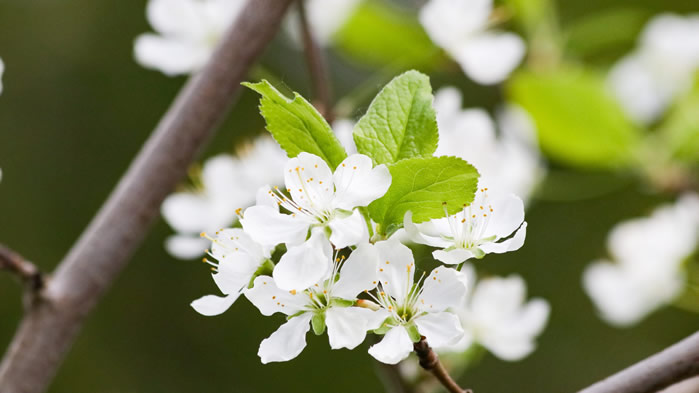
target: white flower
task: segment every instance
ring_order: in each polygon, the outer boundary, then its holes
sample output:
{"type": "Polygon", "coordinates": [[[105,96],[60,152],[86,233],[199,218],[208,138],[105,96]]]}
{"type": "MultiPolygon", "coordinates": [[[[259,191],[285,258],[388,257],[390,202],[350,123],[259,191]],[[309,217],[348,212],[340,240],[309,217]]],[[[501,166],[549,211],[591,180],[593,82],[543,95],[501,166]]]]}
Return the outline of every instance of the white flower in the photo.
{"type": "Polygon", "coordinates": [[[240,0],[150,0],[147,7],[147,17],[153,28],[158,34],[147,33],[140,36],[136,39],[134,49],[136,60],[145,67],[159,70],[169,76],[191,73],[198,70],[205,64],[222,35],[240,12],[245,2],[240,0]]]}
{"type": "Polygon", "coordinates": [[[495,125],[488,113],[480,109],[462,109],[462,95],[455,87],[445,87],[436,92],[434,102],[439,130],[439,143],[435,155],[440,156],[444,155],[460,157],[475,166],[480,174],[480,184],[485,184],[504,193],[512,193],[521,197],[526,201],[544,174],[544,170],[537,144],[533,122],[524,110],[514,105],[509,105],[500,111],[498,118],[499,127],[501,132],[499,138],[496,136],[495,125]]]}
{"type": "Polygon", "coordinates": [[[346,119],[338,119],[333,122],[332,127],[334,131],[336,136],[342,145],[349,154],[353,154],[357,153],[357,149],[353,137],[353,131],[355,124],[353,121],[346,119]]]}
{"type": "MultiPolygon", "coordinates": [[[[306,15],[314,40],[322,47],[328,46],[334,36],[345,24],[361,1],[362,0],[306,0],[305,5],[306,15]]],[[[300,35],[298,13],[295,6],[285,20],[284,27],[291,38],[296,45],[300,46],[302,42],[300,35]]]]}
{"type": "Polygon", "coordinates": [[[493,84],[498,83],[505,79],[520,62],[525,52],[525,43],[520,37],[512,33],[489,30],[489,19],[493,10],[492,0],[429,0],[419,13],[419,20],[432,40],[446,51],[461,67],[468,76],[475,81],[482,84],[493,84]]]}
{"type": "MultiPolygon", "coordinates": [[[[246,231],[260,243],[272,245],[283,243],[290,245],[300,244],[306,240],[309,230],[314,227],[326,227],[331,231],[330,240],[337,249],[358,243],[367,236],[366,222],[356,207],[366,206],[374,200],[384,195],[391,183],[391,176],[385,164],[373,167],[371,158],[358,154],[350,155],[340,164],[333,174],[324,160],[317,156],[307,153],[302,153],[289,160],[284,170],[285,182],[291,200],[275,189],[268,192],[277,199],[279,205],[292,214],[282,214],[275,208],[267,206],[254,206],[245,211],[242,223],[246,231]]],[[[284,289],[304,289],[303,286],[284,289]]]]}
{"type": "Polygon", "coordinates": [[[194,301],[190,305],[200,314],[208,316],[218,315],[226,311],[244,291],[248,286],[257,270],[270,260],[270,247],[264,247],[256,243],[240,228],[232,228],[216,232],[216,236],[212,238],[202,234],[212,241],[210,255],[218,261],[218,264],[204,259],[204,261],[214,266],[212,277],[224,296],[208,295],[194,301]]]}
{"type": "MultiPolygon", "coordinates": [[[[269,337],[261,342],[258,354],[263,363],[286,361],[296,358],[306,345],[305,336],[310,329],[313,318],[324,322],[327,327],[329,341],[332,349],[348,348],[353,349],[363,342],[367,331],[378,328],[382,321],[382,315],[368,309],[351,306],[361,292],[372,289],[376,286],[378,257],[376,249],[368,243],[363,243],[354,250],[348,259],[343,263],[344,258],[336,258],[333,266],[318,283],[303,291],[289,291],[281,289],[275,285],[275,281],[269,276],[260,276],[255,279],[253,288],[245,292],[245,296],[259,309],[262,314],[268,316],[278,312],[288,315],[288,321],[269,337]]],[[[326,258],[330,264],[333,257],[328,244],[317,248],[326,258]]]]}
{"type": "Polygon", "coordinates": [[[612,230],[608,238],[608,246],[611,254],[617,262],[602,260],[593,262],[585,271],[583,278],[584,288],[599,310],[602,318],[611,324],[618,326],[629,326],[636,323],[656,309],[668,304],[681,293],[685,282],[685,273],[681,264],[695,250],[699,233],[699,197],[695,194],[686,194],[675,205],[659,207],[650,217],[633,219],[619,224],[612,230]]]}
{"type": "Polygon", "coordinates": [[[653,18],[643,31],[639,44],[635,51],[621,59],[611,70],[608,79],[609,84],[625,110],[634,120],[642,124],[648,124],[660,117],[677,96],[691,88],[694,74],[699,67],[699,14],[685,17],[671,14],[662,14],[653,18]]]}
{"type": "Polygon", "coordinates": [[[535,339],[544,330],[550,311],[550,305],[543,299],[533,299],[526,303],[526,284],[521,277],[514,275],[504,278],[488,278],[481,280],[474,289],[475,273],[471,265],[465,265],[465,284],[470,288],[474,288],[461,306],[454,309],[461,321],[465,333],[463,339],[456,345],[446,350],[450,352],[461,352],[466,350],[473,344],[479,344],[501,359],[508,361],[517,361],[529,355],[536,347],[535,339]]]}
{"type": "Polygon", "coordinates": [[[413,224],[411,211],[407,213],[404,222],[406,231],[413,241],[442,249],[433,251],[434,258],[446,264],[458,264],[473,257],[480,258],[489,253],[503,253],[520,249],[524,242],[527,224],[524,220],[524,207],[521,199],[512,194],[489,199],[487,187],[477,191],[474,201],[457,214],[438,219],[434,219],[422,224],[413,224]],[[498,242],[514,233],[511,238],[498,242]]]}
{"type": "Polygon", "coordinates": [[[382,363],[395,364],[407,357],[413,349],[414,332],[424,337],[432,347],[439,348],[451,345],[459,341],[463,334],[458,317],[446,309],[460,304],[467,289],[458,278],[459,273],[452,269],[441,267],[434,269],[426,279],[414,282],[415,265],[411,250],[396,239],[392,238],[375,245],[379,253],[379,282],[375,299],[382,308],[378,311],[384,318],[383,328],[388,330],[382,340],[369,348],[369,353],[382,363]]]}

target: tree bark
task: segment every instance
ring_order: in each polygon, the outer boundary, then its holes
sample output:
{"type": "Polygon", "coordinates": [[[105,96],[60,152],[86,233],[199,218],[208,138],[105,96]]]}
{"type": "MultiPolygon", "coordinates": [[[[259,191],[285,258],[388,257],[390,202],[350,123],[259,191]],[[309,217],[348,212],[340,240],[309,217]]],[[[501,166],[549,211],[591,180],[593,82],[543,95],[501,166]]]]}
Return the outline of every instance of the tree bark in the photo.
{"type": "Polygon", "coordinates": [[[226,33],[206,66],[187,82],[106,202],[47,282],[40,296],[24,317],[0,365],[0,393],[39,393],[46,389],[78,333],[84,320],[145,238],[151,225],[157,218],[161,202],[186,173],[189,165],[225,115],[248,70],[275,34],[285,12],[292,0],[250,0],[236,21],[226,33]]]}

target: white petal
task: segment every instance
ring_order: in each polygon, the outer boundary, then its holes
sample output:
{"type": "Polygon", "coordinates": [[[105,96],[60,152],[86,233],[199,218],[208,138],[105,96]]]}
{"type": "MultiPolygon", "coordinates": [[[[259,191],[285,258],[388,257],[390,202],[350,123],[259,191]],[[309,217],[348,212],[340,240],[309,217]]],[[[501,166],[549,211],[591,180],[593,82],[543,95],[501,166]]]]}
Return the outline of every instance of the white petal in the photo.
{"type": "Polygon", "coordinates": [[[207,194],[215,198],[227,199],[229,203],[234,204],[239,202],[234,200],[229,200],[231,197],[244,192],[240,182],[242,175],[242,171],[239,162],[226,153],[207,159],[202,168],[201,179],[207,194]]]}
{"type": "Polygon", "coordinates": [[[474,0],[470,1],[458,0],[430,0],[426,5],[421,8],[419,15],[419,20],[432,40],[437,44],[444,48],[452,46],[453,44],[467,39],[472,34],[485,28],[492,10],[492,0],[474,0]]]}
{"type": "Polygon", "coordinates": [[[336,136],[342,145],[349,154],[356,154],[357,152],[356,146],[353,139],[353,131],[355,124],[353,121],[345,119],[338,119],[333,122],[332,127],[334,131],[336,136]]]}
{"type": "Polygon", "coordinates": [[[276,208],[265,206],[254,206],[245,210],[244,218],[240,220],[244,230],[257,242],[263,245],[273,246],[281,243],[294,244],[299,244],[305,241],[309,228],[309,222],[301,215],[291,215],[279,213],[276,208]]]}
{"type": "Polygon", "coordinates": [[[471,251],[464,249],[457,248],[448,251],[442,250],[437,250],[433,251],[433,257],[438,260],[446,264],[452,265],[461,263],[469,259],[474,257],[474,255],[471,251]]]}
{"type": "Polygon", "coordinates": [[[379,361],[388,364],[396,364],[407,357],[413,351],[413,343],[406,330],[401,324],[389,330],[380,342],[370,347],[368,353],[379,361]]]}
{"type": "Polygon", "coordinates": [[[168,253],[173,256],[180,259],[187,260],[201,257],[208,245],[208,240],[202,238],[198,236],[178,235],[172,235],[167,238],[165,244],[165,248],[168,253]]]}
{"type": "Polygon", "coordinates": [[[358,246],[344,263],[340,271],[340,278],[332,288],[332,296],[345,299],[352,300],[356,298],[358,294],[365,290],[371,290],[377,285],[378,275],[378,260],[379,256],[378,252],[374,246],[368,243],[363,243],[358,246]]]}
{"type": "Polygon", "coordinates": [[[257,190],[255,197],[255,205],[260,206],[265,206],[270,207],[278,211],[278,205],[276,200],[271,194],[269,185],[264,185],[257,190]]]}
{"type": "Polygon", "coordinates": [[[497,239],[506,237],[513,233],[521,225],[524,220],[524,205],[522,199],[510,193],[509,195],[497,196],[488,201],[493,210],[483,236],[484,237],[496,236],[497,239]]]}
{"type": "Polygon", "coordinates": [[[162,34],[181,36],[195,36],[203,34],[206,30],[206,21],[202,14],[203,10],[198,1],[186,0],[150,0],[146,10],[148,20],[155,30],[162,34]]]}
{"type": "Polygon", "coordinates": [[[450,312],[441,312],[439,313],[429,313],[416,319],[415,322],[421,335],[425,336],[428,343],[435,348],[441,348],[448,347],[455,344],[463,337],[464,333],[458,316],[450,312]]]}
{"type": "Polygon", "coordinates": [[[212,295],[207,295],[192,302],[191,305],[197,312],[205,316],[212,316],[219,315],[229,309],[232,304],[236,301],[240,294],[239,291],[223,297],[212,295]]]}
{"type": "Polygon", "coordinates": [[[134,54],[138,63],[145,67],[158,70],[169,76],[185,74],[198,70],[204,65],[210,55],[211,49],[198,43],[186,41],[174,38],[166,38],[151,34],[143,34],[136,39],[134,46],[134,54]]]}
{"type": "Polygon", "coordinates": [[[645,63],[639,55],[633,54],[623,58],[614,65],[608,74],[607,81],[617,99],[625,111],[632,119],[641,124],[647,124],[658,118],[665,110],[671,101],[675,89],[664,84],[662,79],[657,76],[649,65],[645,63]]]}
{"type": "Polygon", "coordinates": [[[255,279],[253,288],[243,292],[249,301],[259,309],[262,314],[268,316],[278,312],[288,315],[292,315],[304,308],[308,300],[307,295],[300,292],[292,292],[278,288],[275,284],[273,278],[268,276],[259,276],[255,279]]]}
{"type": "Polygon", "coordinates": [[[400,243],[397,239],[392,237],[387,240],[376,243],[375,246],[379,254],[379,279],[383,287],[384,291],[394,298],[401,305],[407,294],[407,288],[412,287],[415,269],[414,258],[411,250],[406,246],[400,243]]]}
{"type": "Polygon", "coordinates": [[[492,242],[483,244],[479,247],[486,253],[503,253],[517,250],[523,246],[525,240],[526,234],[527,223],[524,222],[512,238],[506,240],[498,243],[492,242]]]}
{"type": "Polygon", "coordinates": [[[525,300],[526,290],[526,284],[520,276],[512,275],[506,278],[493,277],[481,280],[476,287],[472,295],[471,306],[472,310],[481,320],[485,320],[492,324],[496,324],[508,318],[517,312],[525,300]]]}
{"type": "Polygon", "coordinates": [[[215,220],[212,216],[209,201],[201,195],[183,192],[169,195],[164,201],[161,207],[161,213],[168,224],[175,230],[182,233],[198,234],[203,231],[210,230],[211,223],[215,220]]]}
{"type": "Polygon", "coordinates": [[[310,329],[310,321],[312,317],[312,313],[305,313],[301,315],[293,318],[284,324],[269,337],[262,341],[259,348],[258,354],[263,364],[274,362],[288,361],[298,356],[306,346],[306,334],[310,329]]]}
{"type": "Polygon", "coordinates": [[[452,235],[450,230],[446,233],[442,233],[439,228],[434,224],[440,220],[432,220],[428,222],[417,225],[412,222],[412,211],[407,211],[404,217],[404,229],[409,238],[414,242],[435,247],[442,247],[444,248],[452,246],[454,242],[447,241],[440,236],[443,234],[448,236],[452,235]]]}
{"type": "Polygon", "coordinates": [[[355,210],[350,216],[342,218],[336,218],[327,223],[331,230],[330,240],[337,249],[341,249],[346,247],[351,246],[368,241],[368,231],[366,221],[359,210],[355,210]]]}
{"type": "Polygon", "coordinates": [[[424,282],[423,291],[418,300],[418,307],[423,310],[429,312],[439,312],[451,307],[455,307],[461,305],[466,294],[466,288],[463,282],[459,277],[459,272],[453,269],[444,267],[438,267],[433,270],[424,282]]]}
{"type": "Polygon", "coordinates": [[[370,322],[373,321],[375,312],[367,309],[356,307],[347,307],[343,308],[337,307],[331,307],[326,312],[326,323],[328,331],[329,342],[332,349],[337,349],[344,348],[353,349],[363,342],[366,336],[366,332],[375,326],[370,326],[370,322]]]}
{"type": "Polygon", "coordinates": [[[309,153],[302,152],[297,157],[290,159],[285,167],[284,174],[285,183],[288,191],[291,194],[293,201],[305,209],[315,213],[320,213],[330,209],[334,192],[332,180],[332,173],[326,162],[318,156],[309,153]]]}
{"type": "Polygon", "coordinates": [[[276,283],[281,289],[290,290],[303,290],[318,282],[326,276],[331,265],[332,255],[331,247],[325,235],[322,231],[318,231],[306,242],[296,246],[290,247],[287,252],[283,255],[273,271],[273,276],[276,283]]]}
{"type": "Polygon", "coordinates": [[[236,253],[225,259],[219,260],[218,268],[216,273],[212,274],[214,280],[221,291],[225,294],[230,294],[238,292],[247,287],[256,271],[262,262],[244,253],[236,253]]]}
{"type": "Polygon", "coordinates": [[[521,61],[526,49],[524,41],[517,35],[510,33],[498,33],[486,32],[447,49],[468,76],[478,83],[489,85],[498,83],[504,80],[521,61]]]}
{"type": "Polygon", "coordinates": [[[349,210],[359,206],[365,206],[384,195],[388,189],[391,183],[391,176],[388,168],[384,165],[379,165],[374,168],[370,157],[360,154],[353,154],[346,158],[338,167],[333,175],[333,180],[336,190],[336,194],[333,203],[334,207],[340,209],[349,210]]]}

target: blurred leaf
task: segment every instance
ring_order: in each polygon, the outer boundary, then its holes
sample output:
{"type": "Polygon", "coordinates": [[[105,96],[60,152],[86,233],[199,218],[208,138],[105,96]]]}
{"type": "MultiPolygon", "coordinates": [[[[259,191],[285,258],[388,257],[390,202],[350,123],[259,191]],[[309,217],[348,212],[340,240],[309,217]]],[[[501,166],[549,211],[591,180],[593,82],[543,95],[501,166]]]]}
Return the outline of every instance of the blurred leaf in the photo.
{"type": "Polygon", "coordinates": [[[438,135],[435,110],[432,105],[433,99],[429,77],[416,71],[409,71],[396,77],[383,88],[372,102],[366,113],[358,122],[354,128],[353,135],[358,152],[369,156],[378,164],[386,164],[413,157],[431,157],[437,147],[438,135]]]}
{"type": "Polygon", "coordinates": [[[430,68],[442,58],[440,49],[434,45],[419,23],[415,14],[408,12],[381,0],[368,0],[361,3],[355,12],[335,36],[334,40],[337,48],[354,59],[370,66],[401,68],[430,68]]]}
{"type": "Polygon", "coordinates": [[[258,83],[242,83],[246,86],[262,95],[260,102],[260,110],[267,123],[267,128],[274,138],[290,157],[294,157],[304,151],[318,156],[324,159],[333,170],[347,157],[347,154],[330,127],[327,122],[314,107],[296,92],[293,99],[289,99],[272,86],[268,81],[264,80],[258,83]]]}
{"type": "Polygon", "coordinates": [[[415,158],[400,161],[389,166],[392,177],[392,184],[385,195],[369,205],[370,217],[385,229],[392,225],[401,225],[406,211],[413,211],[413,221],[417,223],[444,216],[445,207],[449,214],[454,214],[473,201],[477,185],[479,174],[477,170],[464,160],[454,157],[445,157],[415,158]]]}
{"type": "Polygon", "coordinates": [[[504,3],[511,9],[514,14],[514,18],[528,30],[532,30],[536,28],[546,16],[552,6],[551,1],[549,0],[505,0],[504,3]]]}
{"type": "Polygon", "coordinates": [[[672,156],[682,161],[693,163],[699,163],[699,83],[695,83],[693,90],[687,95],[681,99],[669,113],[666,120],[660,128],[660,132],[668,145],[672,156]]]}
{"type": "Polygon", "coordinates": [[[645,9],[625,7],[608,9],[583,17],[571,24],[565,33],[567,37],[567,49],[579,56],[585,57],[612,50],[621,50],[626,51],[634,45],[638,36],[647,20],[649,15],[645,9]]]}
{"type": "Polygon", "coordinates": [[[639,136],[638,131],[626,117],[616,100],[608,94],[602,76],[590,71],[564,68],[544,74],[522,72],[514,76],[510,81],[507,87],[509,98],[524,107],[531,115],[536,123],[540,144],[545,153],[553,159],[571,165],[584,168],[612,168],[631,164],[634,150],[638,143],[639,136]]]}

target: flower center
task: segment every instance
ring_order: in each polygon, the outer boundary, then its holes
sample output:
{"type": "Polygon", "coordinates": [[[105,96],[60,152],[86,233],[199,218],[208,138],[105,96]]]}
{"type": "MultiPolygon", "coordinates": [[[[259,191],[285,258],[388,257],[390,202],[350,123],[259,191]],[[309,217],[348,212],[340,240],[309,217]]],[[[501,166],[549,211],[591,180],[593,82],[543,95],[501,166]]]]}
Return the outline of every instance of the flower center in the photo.
{"type": "Polygon", "coordinates": [[[469,205],[464,205],[463,210],[450,217],[444,205],[445,215],[448,221],[456,248],[470,249],[478,246],[484,242],[485,231],[494,212],[493,206],[487,203],[488,196],[487,194],[488,188],[481,188],[476,194],[474,201],[469,205]]]}

